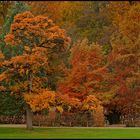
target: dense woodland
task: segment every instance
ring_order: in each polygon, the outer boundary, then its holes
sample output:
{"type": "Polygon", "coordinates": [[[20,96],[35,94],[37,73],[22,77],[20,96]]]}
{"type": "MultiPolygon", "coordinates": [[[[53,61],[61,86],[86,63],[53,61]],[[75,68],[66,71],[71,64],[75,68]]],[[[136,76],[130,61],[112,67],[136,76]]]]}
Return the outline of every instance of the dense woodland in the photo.
{"type": "Polygon", "coordinates": [[[39,1],[28,1],[24,2],[20,1],[0,1],[0,116],[21,116],[26,114],[27,118],[27,128],[32,130],[32,116],[36,114],[47,113],[53,108],[55,108],[57,113],[61,114],[66,113],[80,113],[82,118],[83,114],[88,112],[92,113],[96,121],[99,122],[111,114],[115,115],[119,114],[119,117],[126,119],[129,123],[133,121],[139,120],[140,114],[140,3],[133,1],[112,1],[39,1]]]}

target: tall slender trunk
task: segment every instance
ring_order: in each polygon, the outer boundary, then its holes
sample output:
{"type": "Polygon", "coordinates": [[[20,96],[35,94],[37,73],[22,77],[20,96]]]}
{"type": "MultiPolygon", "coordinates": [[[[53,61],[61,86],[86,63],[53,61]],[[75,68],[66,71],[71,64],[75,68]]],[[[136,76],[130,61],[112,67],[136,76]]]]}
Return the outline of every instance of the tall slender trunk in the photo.
{"type": "MultiPolygon", "coordinates": [[[[26,106],[26,127],[28,130],[32,130],[33,128],[32,120],[33,116],[33,112],[32,112],[30,107],[27,103],[26,106]]],[[[32,90],[32,78],[31,71],[30,69],[29,71],[28,77],[29,83],[29,94],[31,94],[32,90]]],[[[29,70],[30,68],[30,67],[29,65],[29,70]]]]}
{"type": "Polygon", "coordinates": [[[32,130],[33,129],[32,120],[33,114],[31,110],[29,105],[27,103],[26,105],[26,127],[28,130],[32,130]]]}

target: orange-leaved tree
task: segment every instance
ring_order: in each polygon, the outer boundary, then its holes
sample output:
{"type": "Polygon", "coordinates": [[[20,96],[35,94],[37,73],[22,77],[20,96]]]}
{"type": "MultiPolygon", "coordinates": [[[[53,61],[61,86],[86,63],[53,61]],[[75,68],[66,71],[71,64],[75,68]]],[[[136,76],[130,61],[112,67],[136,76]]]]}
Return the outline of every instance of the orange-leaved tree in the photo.
{"type": "MultiPolygon", "coordinates": [[[[135,119],[135,118],[139,113],[139,109],[140,89],[140,52],[140,27],[140,23],[139,25],[140,19],[140,5],[139,3],[132,5],[128,5],[128,3],[124,4],[120,3],[120,7],[124,7],[117,11],[121,11],[117,13],[119,22],[116,22],[115,18],[114,20],[118,30],[113,34],[111,42],[112,46],[112,51],[108,59],[110,65],[109,67],[109,71],[112,76],[112,80],[113,82],[111,90],[116,86],[115,97],[112,101],[112,105],[109,105],[116,108],[123,114],[126,115],[129,119],[131,118],[135,119]]],[[[116,9],[114,9],[114,12],[116,12],[116,9]]]]}
{"type": "MultiPolygon", "coordinates": [[[[71,69],[70,67],[66,72],[66,76],[67,75],[63,80],[59,82],[57,91],[61,93],[70,98],[74,98],[78,100],[81,104],[80,103],[80,108],[77,109],[79,110],[94,110],[94,112],[99,104],[100,106],[100,101],[98,100],[99,96],[99,94],[103,91],[103,87],[102,83],[104,80],[104,75],[106,72],[106,65],[104,61],[104,58],[101,47],[97,44],[93,43],[89,45],[88,40],[86,39],[82,40],[75,44],[75,45],[72,49],[71,62],[70,60],[71,65],[71,69]]],[[[75,109],[74,105],[72,109],[71,107],[71,111],[75,111],[76,107],[75,109]]],[[[72,100],[68,101],[71,102],[71,101],[72,100]]]]}
{"type": "MultiPolygon", "coordinates": [[[[30,12],[27,11],[21,14],[17,14],[14,18],[14,20],[11,26],[9,34],[5,36],[5,41],[7,45],[9,44],[20,49],[17,50],[20,51],[22,55],[17,55],[13,57],[9,60],[5,60],[2,64],[4,71],[0,75],[0,80],[4,87],[5,86],[7,90],[16,96],[21,96],[25,102],[27,118],[27,128],[32,130],[32,111],[36,111],[41,110],[45,108],[49,108],[49,105],[52,105],[53,99],[55,94],[47,84],[48,80],[48,73],[53,73],[52,66],[53,65],[50,60],[51,56],[58,54],[65,51],[70,42],[70,38],[66,36],[65,30],[61,29],[54,24],[52,20],[45,16],[35,16],[30,12]]],[[[55,68],[60,67],[60,64],[55,68]]]]}

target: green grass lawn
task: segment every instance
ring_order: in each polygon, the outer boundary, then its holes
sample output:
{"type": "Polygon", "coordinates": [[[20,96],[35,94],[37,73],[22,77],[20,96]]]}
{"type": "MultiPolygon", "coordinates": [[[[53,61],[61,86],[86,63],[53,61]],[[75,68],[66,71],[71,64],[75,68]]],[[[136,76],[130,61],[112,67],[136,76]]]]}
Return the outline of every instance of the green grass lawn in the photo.
{"type": "Polygon", "coordinates": [[[14,139],[18,138],[22,138],[26,139],[27,137],[28,139],[35,138],[33,139],[40,138],[47,138],[51,139],[56,138],[62,138],[60,139],[67,138],[78,138],[82,139],[87,138],[93,138],[91,139],[98,138],[140,138],[140,128],[35,128],[31,131],[29,131],[24,128],[8,128],[2,127],[4,128],[0,128],[0,139],[5,138],[14,138],[14,139]]]}

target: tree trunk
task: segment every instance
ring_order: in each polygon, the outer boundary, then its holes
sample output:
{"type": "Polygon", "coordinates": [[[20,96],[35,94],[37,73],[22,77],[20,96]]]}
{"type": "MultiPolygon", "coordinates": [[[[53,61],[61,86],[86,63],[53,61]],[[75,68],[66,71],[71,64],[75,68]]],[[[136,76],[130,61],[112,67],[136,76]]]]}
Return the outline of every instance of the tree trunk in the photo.
{"type": "MultiPolygon", "coordinates": [[[[33,114],[29,105],[27,103],[26,106],[26,127],[28,130],[32,130],[33,129],[32,120],[33,114]]],[[[32,76],[31,72],[30,65],[28,65],[29,67],[29,72],[28,76],[29,84],[29,94],[31,94],[32,90],[32,76]]]]}
{"type": "Polygon", "coordinates": [[[26,104],[26,127],[28,130],[32,130],[33,129],[32,120],[33,114],[29,106],[29,105],[26,104]]]}

